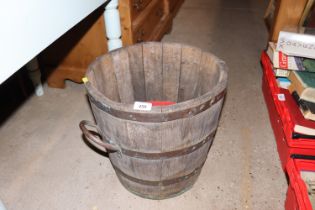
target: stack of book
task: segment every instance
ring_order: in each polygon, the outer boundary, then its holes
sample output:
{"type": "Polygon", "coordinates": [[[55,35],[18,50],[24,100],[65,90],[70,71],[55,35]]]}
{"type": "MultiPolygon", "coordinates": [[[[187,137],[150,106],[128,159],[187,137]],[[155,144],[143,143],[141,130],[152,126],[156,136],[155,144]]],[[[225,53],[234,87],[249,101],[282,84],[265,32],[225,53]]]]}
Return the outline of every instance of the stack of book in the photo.
{"type": "Polygon", "coordinates": [[[285,99],[286,105],[290,111],[291,115],[295,124],[294,129],[295,133],[294,137],[297,138],[301,137],[304,138],[315,138],[315,36],[296,32],[281,31],[279,36],[278,43],[274,43],[270,42],[266,51],[273,65],[274,74],[277,79],[277,82],[285,99]]]}

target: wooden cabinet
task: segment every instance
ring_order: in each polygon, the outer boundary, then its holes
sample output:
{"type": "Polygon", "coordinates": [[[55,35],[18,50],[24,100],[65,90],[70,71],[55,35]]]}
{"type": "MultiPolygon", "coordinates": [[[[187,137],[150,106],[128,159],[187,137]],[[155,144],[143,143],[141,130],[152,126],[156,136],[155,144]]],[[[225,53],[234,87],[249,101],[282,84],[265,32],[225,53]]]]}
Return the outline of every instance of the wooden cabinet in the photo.
{"type": "MultiPolygon", "coordinates": [[[[105,28],[102,14],[104,9],[100,8],[62,37],[42,53],[40,57],[45,69],[53,69],[47,78],[49,87],[64,88],[64,80],[67,79],[77,82],[81,82],[81,78],[83,77],[88,66],[96,57],[107,52],[105,28]]],[[[162,38],[164,34],[171,30],[172,20],[184,0],[119,0],[119,6],[123,46],[125,46],[145,41],[158,41],[162,38]]]]}
{"type": "Polygon", "coordinates": [[[270,2],[266,12],[265,17],[269,31],[269,40],[276,42],[277,42],[278,37],[279,33],[283,28],[288,27],[297,27],[299,24],[301,17],[303,14],[306,5],[308,1],[306,0],[270,0],[270,2]]]}
{"type": "Polygon", "coordinates": [[[170,25],[170,20],[164,10],[164,5],[163,1],[158,0],[153,2],[149,5],[147,10],[143,11],[143,13],[139,15],[137,19],[133,22],[134,26],[133,30],[134,38],[134,43],[136,42],[140,42],[148,40],[151,38],[153,33],[156,32],[156,27],[160,25],[165,25],[165,27],[169,27],[170,25]]]}
{"type": "Polygon", "coordinates": [[[120,0],[119,11],[120,11],[122,30],[122,39],[124,45],[128,45],[144,41],[158,41],[162,38],[164,34],[171,30],[172,24],[172,19],[173,19],[184,0],[120,0]]]}

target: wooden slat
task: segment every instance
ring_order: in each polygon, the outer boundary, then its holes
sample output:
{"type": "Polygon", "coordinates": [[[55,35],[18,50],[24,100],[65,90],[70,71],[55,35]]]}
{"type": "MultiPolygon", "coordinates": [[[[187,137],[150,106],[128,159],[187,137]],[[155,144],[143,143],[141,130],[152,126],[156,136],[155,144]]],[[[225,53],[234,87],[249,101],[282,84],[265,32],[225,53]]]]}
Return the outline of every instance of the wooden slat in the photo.
{"type": "MultiPolygon", "coordinates": [[[[106,140],[114,142],[121,147],[136,150],[140,148],[143,141],[145,141],[145,138],[140,139],[132,138],[136,134],[137,130],[128,128],[128,121],[113,117],[105,112],[101,111],[102,110],[97,109],[95,105],[92,105],[93,113],[95,113],[95,117],[99,128],[101,128],[103,136],[106,136],[106,140]]],[[[148,165],[149,162],[145,160],[140,160],[131,158],[123,154],[121,154],[117,153],[110,153],[109,156],[111,161],[114,166],[118,168],[126,174],[133,177],[147,178],[146,175],[146,170],[150,169],[150,171],[153,171],[152,165],[148,165]]],[[[122,180],[126,183],[131,182],[128,180],[122,180]]]]}
{"type": "Polygon", "coordinates": [[[134,97],[136,101],[146,101],[145,82],[143,66],[143,64],[142,45],[138,44],[140,45],[135,45],[131,47],[127,48],[127,49],[129,56],[129,64],[132,80],[132,84],[134,93],[134,97]]]}
{"type": "Polygon", "coordinates": [[[182,48],[182,57],[181,68],[180,79],[178,99],[179,102],[189,100],[194,98],[197,94],[198,88],[199,72],[199,68],[201,57],[201,50],[197,48],[189,47],[185,46],[183,47],[182,48]]]}
{"type": "MultiPolygon", "coordinates": [[[[160,124],[158,123],[147,125],[141,123],[137,123],[130,121],[127,122],[128,137],[131,144],[128,146],[133,147],[134,150],[152,152],[161,152],[161,133],[160,124]]],[[[160,160],[155,160],[149,161],[145,159],[133,159],[133,166],[137,176],[141,179],[148,180],[159,180],[160,178],[162,163],[160,160]],[[150,171],[150,173],[147,172],[150,171]]]]}
{"type": "MultiPolygon", "coordinates": [[[[168,122],[166,126],[165,124],[163,127],[163,135],[161,145],[162,143],[162,151],[171,151],[181,147],[187,146],[187,139],[183,138],[187,133],[183,132],[185,124],[183,124],[183,120],[178,120],[180,121],[176,121],[168,122]]],[[[180,174],[185,176],[185,165],[189,163],[185,163],[185,158],[186,157],[182,156],[181,157],[163,160],[162,159],[161,176],[160,180],[174,178],[180,174]]]]}
{"type": "Polygon", "coordinates": [[[112,53],[113,62],[113,66],[115,71],[118,88],[120,99],[122,103],[133,103],[134,101],[134,94],[132,86],[132,81],[130,72],[129,67],[129,59],[128,52],[124,50],[120,50],[112,53]]]}
{"type": "Polygon", "coordinates": [[[163,100],[177,102],[178,100],[179,78],[180,78],[181,56],[181,45],[179,44],[172,44],[164,43],[163,46],[163,97],[162,95],[163,100]]]}
{"type": "Polygon", "coordinates": [[[147,44],[143,44],[143,56],[144,72],[145,78],[146,94],[146,98],[148,101],[151,100],[162,100],[162,95],[163,91],[162,84],[162,47],[163,46],[158,43],[145,43],[147,44]]]}
{"type": "MultiPolygon", "coordinates": [[[[118,118],[113,117],[107,113],[100,110],[92,103],[92,108],[94,116],[98,126],[102,132],[102,136],[103,140],[114,143],[122,147],[128,148],[136,142],[134,142],[129,140],[128,133],[125,120],[122,120],[118,118]]],[[[132,159],[126,156],[122,156],[118,153],[110,153],[109,155],[112,163],[121,170],[130,175],[135,175],[133,166],[132,159]]]]}
{"type": "Polygon", "coordinates": [[[93,64],[93,66],[88,67],[94,70],[88,73],[88,77],[91,83],[103,94],[107,93],[106,92],[106,87],[104,82],[103,82],[105,78],[103,74],[103,71],[101,66],[101,62],[97,62],[93,64]]]}
{"type": "MultiPolygon", "coordinates": [[[[91,83],[92,84],[95,86],[96,86],[97,89],[99,89],[97,84],[96,81],[95,76],[95,72],[93,71],[87,71],[87,73],[85,75],[91,83]]],[[[91,64],[89,67],[89,68],[93,68],[93,70],[95,66],[99,65],[99,63],[97,64],[92,66],[91,64]]]]}
{"type": "Polygon", "coordinates": [[[101,56],[98,68],[94,70],[95,78],[99,87],[103,89],[101,89],[102,94],[103,94],[110,99],[115,101],[120,102],[120,99],[118,91],[118,87],[116,78],[113,66],[112,59],[110,56],[101,56]]]}
{"type": "Polygon", "coordinates": [[[161,152],[161,130],[160,123],[153,123],[147,124],[134,122],[132,121],[127,121],[128,138],[131,144],[127,147],[133,150],[138,150],[155,153],[156,152],[161,152]]]}
{"type": "MultiPolygon", "coordinates": [[[[162,151],[171,151],[197,144],[199,142],[215,130],[217,126],[218,122],[219,111],[223,102],[219,102],[218,104],[207,110],[191,118],[187,118],[177,121],[169,122],[163,126],[162,147],[162,151]]],[[[205,144],[203,147],[190,154],[183,156],[179,158],[175,158],[163,161],[162,172],[162,179],[171,178],[177,174],[184,174],[193,171],[197,164],[201,164],[201,160],[194,162],[196,154],[201,156],[205,156],[205,150],[207,153],[207,149],[201,149],[207,147],[205,144]]]]}
{"type": "Polygon", "coordinates": [[[201,59],[199,75],[199,87],[198,94],[199,96],[206,93],[206,92],[211,91],[211,90],[217,83],[219,79],[220,73],[217,68],[217,64],[213,58],[214,57],[209,56],[208,53],[203,53],[201,59]]]}

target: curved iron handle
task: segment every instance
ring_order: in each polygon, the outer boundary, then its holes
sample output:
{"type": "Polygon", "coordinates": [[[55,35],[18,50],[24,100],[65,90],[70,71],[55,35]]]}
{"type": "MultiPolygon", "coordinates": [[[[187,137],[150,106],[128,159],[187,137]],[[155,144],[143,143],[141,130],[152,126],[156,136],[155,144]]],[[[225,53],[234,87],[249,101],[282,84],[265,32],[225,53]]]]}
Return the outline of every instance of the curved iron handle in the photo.
{"type": "Polygon", "coordinates": [[[97,126],[97,125],[92,122],[85,120],[84,120],[80,122],[79,126],[87,140],[91,143],[94,143],[102,147],[107,151],[114,151],[112,152],[120,151],[120,148],[116,145],[110,143],[106,143],[102,141],[99,137],[95,135],[86,128],[86,126],[88,126],[96,128],[97,132],[99,130],[97,126]]]}

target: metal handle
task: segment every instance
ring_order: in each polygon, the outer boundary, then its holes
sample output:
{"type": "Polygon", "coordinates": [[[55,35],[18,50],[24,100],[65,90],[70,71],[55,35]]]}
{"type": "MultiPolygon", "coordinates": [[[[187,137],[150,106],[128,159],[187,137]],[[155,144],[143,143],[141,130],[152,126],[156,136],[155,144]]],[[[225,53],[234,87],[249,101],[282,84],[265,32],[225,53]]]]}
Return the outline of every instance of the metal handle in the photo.
{"type": "Polygon", "coordinates": [[[86,128],[86,126],[94,127],[98,132],[98,128],[97,125],[92,122],[84,120],[80,122],[79,126],[87,140],[91,143],[94,143],[102,147],[107,151],[114,151],[112,152],[120,151],[119,147],[118,146],[111,143],[106,143],[102,141],[99,137],[95,135],[86,128]]]}

